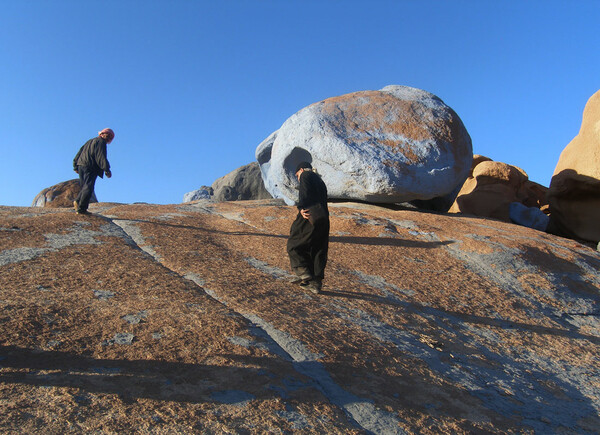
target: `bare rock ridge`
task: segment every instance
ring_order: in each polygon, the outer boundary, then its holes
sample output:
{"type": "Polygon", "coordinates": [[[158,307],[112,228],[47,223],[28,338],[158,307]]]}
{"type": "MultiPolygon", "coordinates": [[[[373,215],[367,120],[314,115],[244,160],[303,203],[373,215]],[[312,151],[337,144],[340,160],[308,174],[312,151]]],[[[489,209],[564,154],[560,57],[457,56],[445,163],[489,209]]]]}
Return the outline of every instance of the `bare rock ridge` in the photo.
{"type": "Polygon", "coordinates": [[[578,242],[496,220],[348,203],[330,204],[332,229],[324,294],[316,296],[286,282],[289,277],[285,243],[295,211],[275,200],[229,202],[200,201],[181,205],[142,205],[94,204],[88,217],[64,209],[0,207],[0,371],[0,431],[26,433],[133,433],[396,433],[405,434],[474,433],[555,433],[594,434],[600,426],[600,253],[578,242]]]}

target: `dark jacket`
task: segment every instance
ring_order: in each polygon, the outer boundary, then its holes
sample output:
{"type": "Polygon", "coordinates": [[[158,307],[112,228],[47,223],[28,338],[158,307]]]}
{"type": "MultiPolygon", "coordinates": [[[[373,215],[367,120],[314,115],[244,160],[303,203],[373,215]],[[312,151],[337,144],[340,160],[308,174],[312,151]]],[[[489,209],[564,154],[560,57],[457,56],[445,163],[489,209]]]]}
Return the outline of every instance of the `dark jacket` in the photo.
{"type": "Polygon", "coordinates": [[[305,171],[300,175],[299,186],[299,199],[297,205],[298,209],[305,209],[315,204],[320,203],[327,211],[327,189],[325,184],[319,175],[312,171],[305,171]]]}
{"type": "Polygon", "coordinates": [[[110,170],[110,165],[107,159],[107,144],[106,140],[100,137],[95,137],[95,138],[88,140],[81,148],[73,160],[73,164],[74,170],[78,171],[78,166],[88,167],[91,171],[102,178],[104,173],[110,170]]]}

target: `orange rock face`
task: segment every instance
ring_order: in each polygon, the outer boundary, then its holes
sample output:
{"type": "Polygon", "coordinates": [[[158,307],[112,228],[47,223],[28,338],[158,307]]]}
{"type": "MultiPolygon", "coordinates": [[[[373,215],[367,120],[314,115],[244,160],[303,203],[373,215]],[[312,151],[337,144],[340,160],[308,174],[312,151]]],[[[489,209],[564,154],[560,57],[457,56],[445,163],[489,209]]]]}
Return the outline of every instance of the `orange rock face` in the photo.
{"type": "Polygon", "coordinates": [[[510,223],[509,209],[511,202],[519,202],[529,207],[536,207],[546,211],[547,205],[545,198],[546,188],[529,180],[527,174],[520,168],[500,162],[496,162],[484,156],[475,155],[470,174],[449,211],[453,213],[461,213],[493,218],[502,220],[510,223]]]}
{"type": "MultiPolygon", "coordinates": [[[[71,208],[80,190],[79,179],[72,179],[42,190],[33,200],[32,206],[37,207],[62,208],[71,208]]],[[[97,201],[95,194],[93,194],[90,203],[98,202],[97,201]]]]}
{"type": "Polygon", "coordinates": [[[589,99],[584,110],[581,128],[579,133],[567,146],[561,154],[552,178],[548,194],[551,213],[549,231],[570,237],[596,242],[600,241],[600,90],[589,99]]]}
{"type": "Polygon", "coordinates": [[[59,209],[0,207],[0,433],[317,433],[350,434],[379,433],[437,434],[446,433],[594,433],[600,425],[600,320],[600,253],[578,242],[495,220],[346,203],[330,203],[331,225],[329,260],[322,294],[315,295],[287,282],[291,278],[285,245],[297,209],[272,200],[215,203],[201,202],[176,205],[92,205],[90,217],[59,209]]]}

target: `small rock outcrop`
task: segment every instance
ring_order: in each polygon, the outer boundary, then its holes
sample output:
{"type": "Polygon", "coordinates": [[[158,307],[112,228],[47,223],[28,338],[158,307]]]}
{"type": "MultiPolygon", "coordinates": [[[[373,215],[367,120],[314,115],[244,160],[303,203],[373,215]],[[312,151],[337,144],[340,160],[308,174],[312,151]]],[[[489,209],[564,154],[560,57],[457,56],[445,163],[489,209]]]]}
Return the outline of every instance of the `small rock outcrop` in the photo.
{"type": "Polygon", "coordinates": [[[271,199],[272,197],[265,187],[259,166],[257,162],[253,162],[243,166],[218,179],[210,186],[203,186],[199,189],[184,194],[183,202],[189,202],[208,199],[219,201],[227,201],[250,200],[271,199]]]}
{"type": "Polygon", "coordinates": [[[202,186],[201,188],[184,194],[183,199],[184,203],[193,201],[200,200],[210,199],[214,192],[213,188],[209,186],[202,186]]]}
{"type": "Polygon", "coordinates": [[[216,180],[212,185],[214,192],[214,199],[218,201],[255,200],[264,199],[271,199],[272,197],[266,189],[261,175],[260,168],[257,162],[253,162],[243,166],[216,180]]]}
{"type": "MultiPolygon", "coordinates": [[[[35,197],[32,203],[32,207],[68,208],[73,206],[73,202],[76,198],[80,190],[79,179],[74,179],[59,183],[43,190],[35,197]]],[[[94,192],[89,203],[94,203],[98,202],[94,192]]]]}
{"type": "Polygon", "coordinates": [[[439,98],[426,91],[404,86],[389,86],[377,91],[363,91],[327,99],[304,108],[289,118],[284,124],[257,147],[256,157],[261,169],[266,188],[274,198],[282,198],[290,205],[297,199],[296,180],[294,176],[296,165],[302,161],[310,161],[327,185],[330,198],[357,200],[378,203],[395,203],[451,196],[448,207],[468,174],[472,159],[472,145],[470,137],[458,115],[439,98]]]}
{"type": "Polygon", "coordinates": [[[549,216],[537,207],[528,207],[519,202],[512,202],[509,206],[509,216],[511,221],[517,224],[541,231],[546,231],[549,221],[549,216]]]}
{"type": "Polygon", "coordinates": [[[548,193],[548,199],[551,213],[548,231],[563,236],[595,242],[600,241],[600,91],[597,91],[588,101],[585,107],[580,132],[566,147],[561,153],[551,181],[548,193]]]}
{"type": "Polygon", "coordinates": [[[461,213],[498,219],[507,222],[511,222],[510,213],[511,204],[516,202],[528,207],[534,207],[543,211],[547,209],[547,203],[545,199],[547,188],[537,183],[530,181],[526,172],[519,168],[505,163],[493,161],[487,157],[479,155],[474,155],[471,172],[461,189],[449,212],[454,213],[461,213]]]}

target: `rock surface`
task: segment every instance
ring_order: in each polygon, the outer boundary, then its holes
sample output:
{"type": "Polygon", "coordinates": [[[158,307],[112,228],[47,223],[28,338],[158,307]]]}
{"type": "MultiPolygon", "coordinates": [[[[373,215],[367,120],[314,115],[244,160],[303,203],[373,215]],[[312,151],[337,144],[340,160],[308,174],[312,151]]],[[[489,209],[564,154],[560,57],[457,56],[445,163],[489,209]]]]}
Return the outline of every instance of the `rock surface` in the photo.
{"type": "Polygon", "coordinates": [[[511,223],[510,212],[511,204],[516,202],[528,207],[535,207],[540,210],[547,210],[546,196],[547,188],[537,183],[530,181],[527,174],[522,169],[505,163],[493,161],[487,157],[475,154],[473,161],[470,174],[460,190],[454,203],[448,210],[452,213],[461,213],[498,219],[511,223]]]}
{"type": "MultiPolygon", "coordinates": [[[[32,203],[32,207],[66,208],[70,208],[73,207],[73,202],[76,198],[80,190],[79,179],[74,179],[59,183],[43,190],[35,197],[32,203]]],[[[91,197],[90,203],[94,203],[98,202],[95,193],[91,197]]]]}
{"type": "Polygon", "coordinates": [[[514,202],[510,204],[509,209],[510,220],[515,223],[541,231],[546,231],[550,217],[537,207],[528,207],[519,202],[514,202]]]}
{"type": "Polygon", "coordinates": [[[330,257],[323,294],[312,295],[291,284],[285,242],[297,210],[272,200],[216,203],[207,201],[178,205],[93,205],[91,217],[60,209],[0,207],[0,431],[4,433],[392,433],[425,434],[454,433],[550,433],[593,434],[600,426],[600,252],[577,242],[500,221],[346,203],[331,204],[330,257]]]}
{"type": "Polygon", "coordinates": [[[566,236],[596,242],[600,241],[600,91],[597,91],[588,101],[585,107],[580,131],[561,153],[551,181],[548,193],[551,214],[549,227],[549,231],[566,236]]]}
{"type": "Polygon", "coordinates": [[[308,160],[327,183],[330,198],[358,200],[376,203],[396,203],[450,196],[449,206],[468,174],[472,159],[472,147],[469,135],[458,115],[436,96],[423,90],[402,86],[388,86],[379,91],[363,91],[327,99],[304,108],[289,118],[281,127],[258,146],[256,156],[262,172],[266,188],[274,198],[283,198],[288,205],[297,200],[296,180],[294,174],[297,163],[308,160]]]}
{"type": "Polygon", "coordinates": [[[271,199],[272,197],[266,189],[261,174],[260,168],[257,162],[253,162],[243,166],[216,180],[212,185],[214,192],[214,199],[217,201],[258,200],[263,199],[271,199]]]}
{"type": "Polygon", "coordinates": [[[202,186],[201,188],[184,194],[183,199],[183,203],[199,200],[211,199],[214,193],[213,187],[209,186],[202,186]]]}

